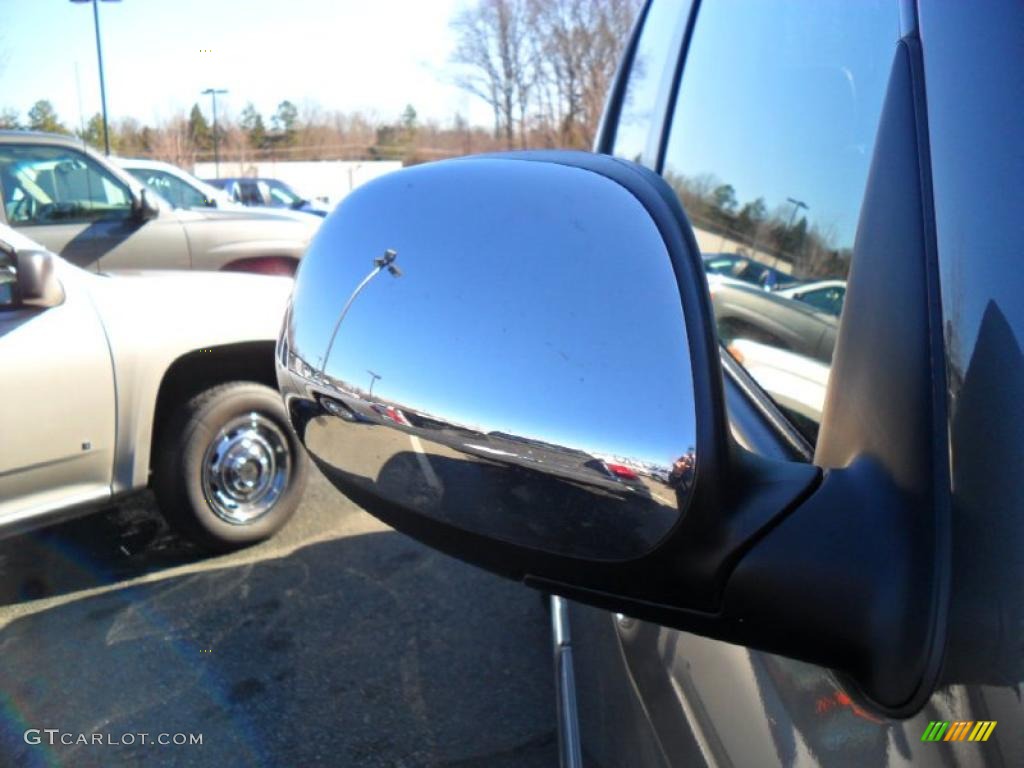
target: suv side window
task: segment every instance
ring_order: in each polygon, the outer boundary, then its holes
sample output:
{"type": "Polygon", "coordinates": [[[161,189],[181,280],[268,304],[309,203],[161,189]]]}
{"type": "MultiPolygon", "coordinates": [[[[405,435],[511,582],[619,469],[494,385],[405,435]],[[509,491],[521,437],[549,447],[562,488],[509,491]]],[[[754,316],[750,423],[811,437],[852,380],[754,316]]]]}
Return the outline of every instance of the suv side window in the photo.
{"type": "Polygon", "coordinates": [[[815,441],[839,319],[775,292],[798,283],[846,278],[883,99],[898,36],[898,6],[893,0],[817,0],[812,3],[748,2],[744,0],[719,0],[702,5],[698,14],[669,132],[662,174],[677,191],[692,222],[705,260],[716,263],[709,281],[720,340],[811,441],[815,441]],[[739,254],[742,271],[720,268],[726,254],[739,254]]]}
{"type": "Polygon", "coordinates": [[[201,193],[172,174],[160,170],[132,169],[130,173],[177,208],[205,207],[209,204],[206,199],[201,193]]]}
{"type": "Polygon", "coordinates": [[[845,294],[845,288],[837,286],[816,289],[795,293],[794,297],[820,310],[836,316],[840,315],[845,294]]]}
{"type": "Polygon", "coordinates": [[[3,202],[8,222],[13,226],[22,226],[79,223],[107,219],[124,219],[132,216],[132,198],[129,189],[85,154],[57,146],[29,145],[5,145],[0,150],[0,184],[3,190],[3,202]]]}

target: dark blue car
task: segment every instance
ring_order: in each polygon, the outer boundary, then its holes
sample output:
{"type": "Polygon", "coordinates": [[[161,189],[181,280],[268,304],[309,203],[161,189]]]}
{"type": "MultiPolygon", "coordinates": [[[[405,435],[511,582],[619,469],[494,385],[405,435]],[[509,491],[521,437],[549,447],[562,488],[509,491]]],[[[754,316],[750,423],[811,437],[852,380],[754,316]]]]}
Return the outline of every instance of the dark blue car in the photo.
{"type": "Polygon", "coordinates": [[[325,207],[302,196],[286,183],[277,179],[250,177],[229,177],[216,179],[204,179],[205,182],[227,192],[233,200],[248,206],[282,208],[306,212],[325,217],[329,211],[325,207]]]}

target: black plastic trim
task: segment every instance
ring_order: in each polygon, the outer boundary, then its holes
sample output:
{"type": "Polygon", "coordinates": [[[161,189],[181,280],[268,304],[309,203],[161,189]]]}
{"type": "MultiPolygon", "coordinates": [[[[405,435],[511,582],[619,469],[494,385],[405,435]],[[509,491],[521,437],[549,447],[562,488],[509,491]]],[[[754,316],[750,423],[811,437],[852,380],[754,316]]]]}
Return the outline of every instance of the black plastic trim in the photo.
{"type": "Polygon", "coordinates": [[[594,152],[611,155],[613,151],[622,105],[640,36],[653,0],[648,0],[638,14],[625,49],[619,63],[603,113],[594,144],[594,152]]]}
{"type": "MultiPolygon", "coordinates": [[[[761,420],[769,425],[776,439],[783,441],[789,450],[790,459],[812,463],[814,451],[813,447],[799,431],[791,423],[770,398],[750,375],[724,348],[720,347],[720,354],[723,371],[728,379],[726,386],[731,382],[743,398],[743,405],[756,411],[761,420]]],[[[727,406],[730,423],[736,426],[737,416],[734,408],[727,406]]],[[[761,453],[755,447],[751,449],[761,453]]]]}
{"type": "Polygon", "coordinates": [[[688,20],[674,74],[669,97],[667,101],[663,118],[661,134],[658,146],[655,168],[658,173],[662,173],[664,169],[664,161],[682,79],[694,31],[701,7],[701,0],[693,0],[693,4],[690,10],[690,15],[688,20]]]}
{"type": "Polygon", "coordinates": [[[772,532],[738,565],[728,584],[724,605],[726,615],[751,626],[763,647],[837,669],[848,686],[875,709],[893,717],[908,717],[924,706],[939,681],[948,625],[951,572],[951,482],[948,447],[945,365],[921,50],[918,40],[909,37],[897,46],[855,247],[843,322],[837,343],[815,461],[827,469],[820,490],[772,532]],[[796,638],[789,629],[798,624],[804,629],[796,638]]]}

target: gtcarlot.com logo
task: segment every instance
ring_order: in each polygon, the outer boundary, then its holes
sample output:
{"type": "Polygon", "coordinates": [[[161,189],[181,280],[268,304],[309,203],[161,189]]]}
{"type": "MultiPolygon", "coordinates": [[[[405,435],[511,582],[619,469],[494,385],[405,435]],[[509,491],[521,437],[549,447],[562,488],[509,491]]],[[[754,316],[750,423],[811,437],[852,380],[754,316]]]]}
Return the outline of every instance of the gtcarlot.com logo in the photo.
{"type": "Polygon", "coordinates": [[[971,741],[982,742],[988,740],[995,728],[997,721],[931,721],[921,737],[921,741],[971,741]]]}
{"type": "Polygon", "coordinates": [[[45,744],[50,746],[63,745],[125,746],[138,745],[179,746],[203,744],[203,734],[185,733],[155,733],[143,732],[114,734],[110,733],[81,733],[65,732],[58,729],[28,729],[24,733],[23,737],[26,744],[35,745],[45,744]]]}

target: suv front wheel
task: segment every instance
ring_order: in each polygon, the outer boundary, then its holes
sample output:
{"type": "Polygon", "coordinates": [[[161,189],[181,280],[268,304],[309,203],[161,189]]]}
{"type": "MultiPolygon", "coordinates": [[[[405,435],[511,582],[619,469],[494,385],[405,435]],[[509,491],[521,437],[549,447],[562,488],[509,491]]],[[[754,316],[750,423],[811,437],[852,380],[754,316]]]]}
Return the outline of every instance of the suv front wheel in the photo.
{"type": "Polygon", "coordinates": [[[233,382],[210,388],[186,402],[172,415],[154,462],[153,484],[161,509],[171,525],[209,549],[224,550],[246,546],[271,537],[290,519],[298,506],[308,473],[307,459],[287,420],[279,394],[268,387],[251,382],[233,382]]]}

